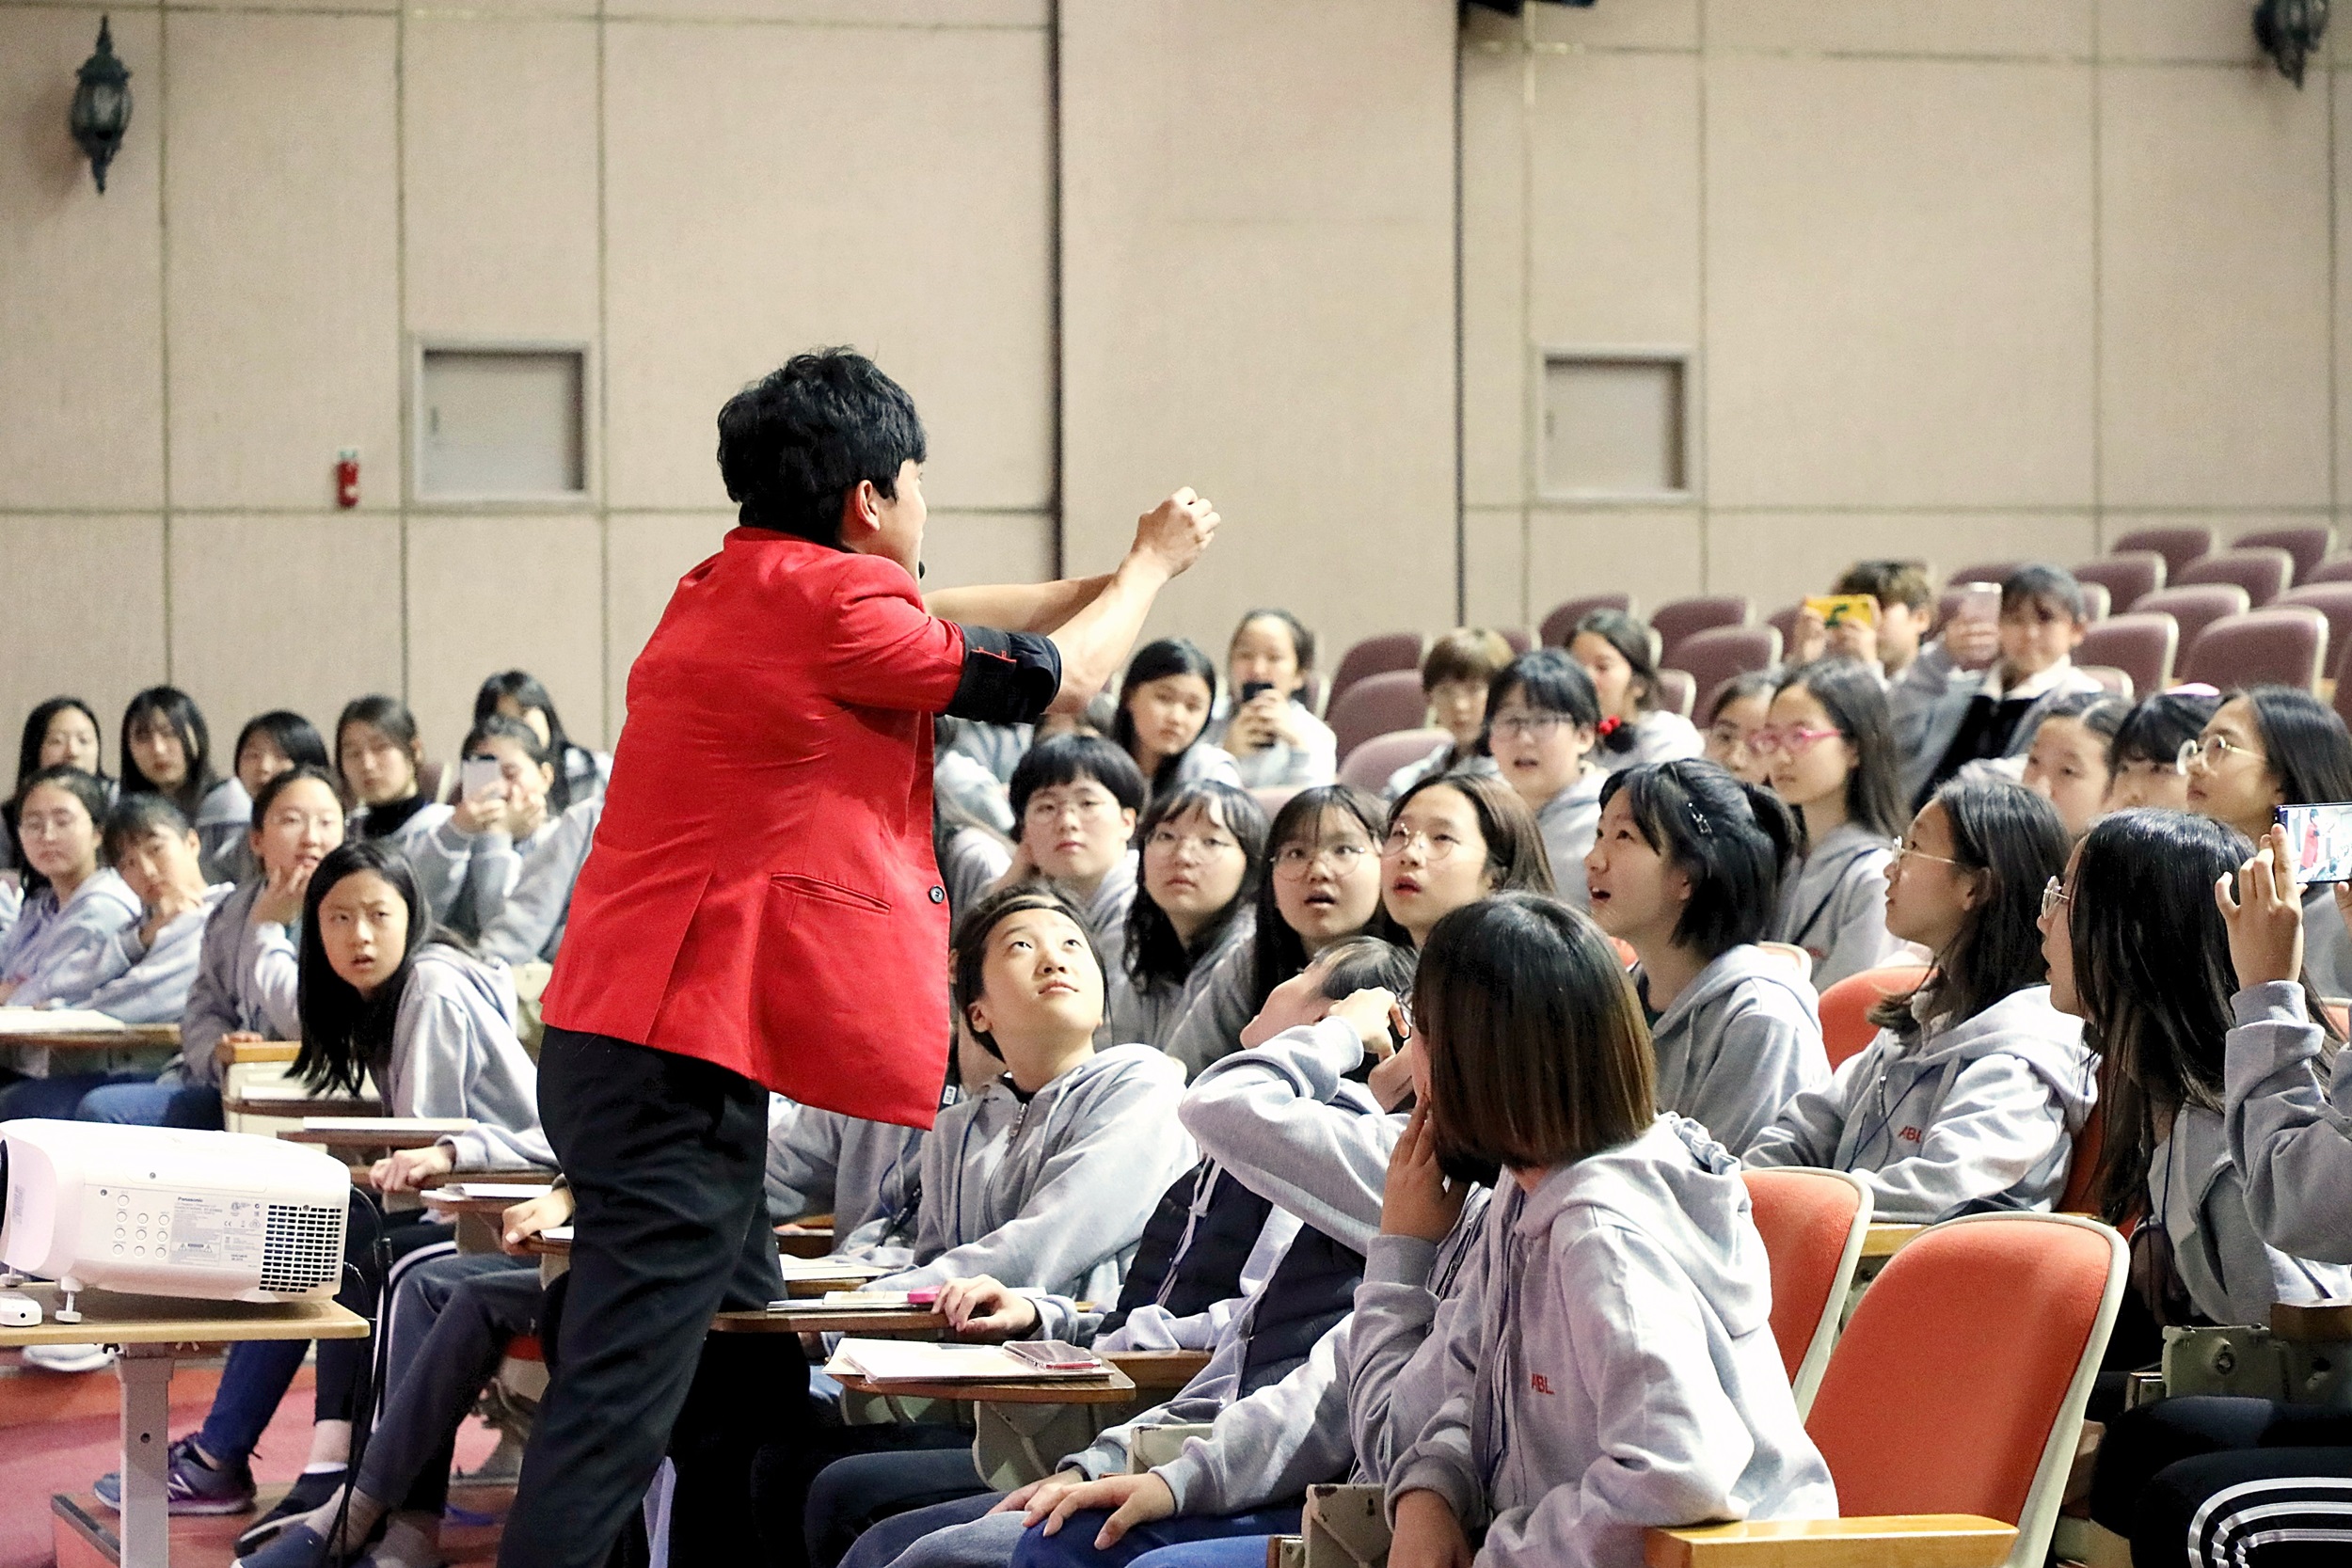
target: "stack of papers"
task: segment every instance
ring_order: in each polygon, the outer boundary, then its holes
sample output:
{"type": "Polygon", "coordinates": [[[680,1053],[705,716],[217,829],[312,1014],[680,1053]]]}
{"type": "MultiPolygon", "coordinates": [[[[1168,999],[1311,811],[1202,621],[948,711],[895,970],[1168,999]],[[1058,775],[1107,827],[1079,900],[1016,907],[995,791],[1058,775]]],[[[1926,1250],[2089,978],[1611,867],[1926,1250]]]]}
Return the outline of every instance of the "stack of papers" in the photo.
{"type": "Polygon", "coordinates": [[[511,1204],[531,1201],[546,1196],[554,1189],[549,1184],[475,1182],[453,1182],[421,1194],[427,1203],[438,1197],[450,1200],[496,1200],[511,1204]]]}
{"type": "Polygon", "coordinates": [[[1099,1380],[1107,1375],[1104,1368],[1048,1371],[996,1346],[855,1338],[843,1338],[823,1370],[828,1375],[858,1377],[871,1383],[955,1383],[1052,1382],[1099,1380]]]}
{"type": "Polygon", "coordinates": [[[433,1133],[447,1135],[471,1131],[480,1124],[472,1117],[308,1117],[303,1118],[303,1130],[310,1132],[364,1134],[413,1134],[433,1133]]]}
{"type": "Polygon", "coordinates": [[[94,1009],[28,1007],[0,1007],[0,1035],[119,1032],[128,1027],[118,1019],[94,1009]]]}
{"type": "Polygon", "coordinates": [[[787,1281],[855,1280],[879,1278],[893,1271],[852,1259],[837,1258],[804,1259],[783,1255],[778,1260],[782,1278],[787,1281]]]}

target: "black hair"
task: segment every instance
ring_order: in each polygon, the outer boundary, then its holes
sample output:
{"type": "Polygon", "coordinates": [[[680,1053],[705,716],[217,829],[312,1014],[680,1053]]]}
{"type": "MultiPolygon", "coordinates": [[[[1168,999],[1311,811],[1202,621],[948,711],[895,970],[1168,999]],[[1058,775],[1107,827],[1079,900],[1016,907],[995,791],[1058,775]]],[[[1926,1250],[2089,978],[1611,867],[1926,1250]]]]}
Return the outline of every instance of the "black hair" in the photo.
{"type": "MultiPolygon", "coordinates": [[[[52,786],[65,791],[78,800],[102,836],[99,851],[100,864],[104,864],[103,829],[109,814],[108,793],[103,781],[90,773],[65,764],[39,769],[22,781],[10,803],[14,810],[10,830],[22,833],[17,824],[29,793],[36,787],[52,786]]],[[[35,873],[27,861],[26,891],[48,885],[47,879],[35,873]]]]}
{"type": "Polygon", "coordinates": [[[1712,694],[1705,721],[1710,726],[1719,720],[1724,708],[1735,701],[1760,696],[1768,701],[1778,689],[1788,673],[1778,666],[1767,669],[1741,673],[1721,683],[1712,694]]]}
{"type": "MultiPolygon", "coordinates": [[[[412,795],[421,791],[422,761],[417,721],[408,707],[398,699],[382,693],[357,698],[345,705],[338,719],[334,737],[334,762],[340,773],[342,744],[348,727],[361,722],[380,732],[408,753],[414,774],[412,795]]],[[[357,799],[357,791],[349,788],[346,780],[345,797],[357,799]]]]}
{"type": "MultiPolygon", "coordinates": [[[[494,713],[486,717],[478,717],[463,741],[460,752],[461,759],[472,756],[491,740],[503,739],[517,745],[532,765],[545,768],[550,765],[549,748],[541,742],[535,731],[527,722],[494,713]]],[[[549,768],[553,776],[547,792],[547,816],[550,820],[560,814],[555,804],[556,786],[562,783],[564,771],[560,766],[549,768]]]]}
{"type": "Polygon", "coordinates": [[[1909,1041],[1920,1032],[1919,1012],[1963,1022],[2012,993],[2047,981],[2039,924],[2042,891],[2049,879],[2064,872],[2071,838],[2052,802],[2021,784],[2004,779],[1961,779],[1944,784],[1929,802],[1942,808],[1951,834],[1956,869],[1981,877],[1980,897],[1947,949],[1935,955],[1927,977],[1910,993],[1886,997],[1870,1010],[1869,1021],[1909,1041]]]}
{"type": "Polygon", "coordinates": [[[2183,743],[2197,739],[2223,699],[2217,694],[2170,690],[2149,696],[2132,706],[2113,732],[2109,745],[2109,765],[2111,773],[2131,761],[2156,762],[2169,766],[2175,763],[2183,743]]]}
{"type": "Polygon", "coordinates": [[[740,526],[784,532],[833,548],[841,548],[840,527],[846,500],[861,483],[870,483],[882,497],[893,499],[902,464],[927,461],[926,435],[909,394],[866,357],[845,346],[801,354],[728,400],[718,414],[718,461],[727,495],[738,503],[740,526]]]}
{"type": "Polygon", "coordinates": [[[1408,944],[1391,942],[1377,936],[1360,935],[1336,941],[1316,957],[1325,968],[1320,992],[1326,1000],[1336,1002],[1363,990],[1383,989],[1401,999],[1409,996],[1418,967],[1419,954],[1408,944]]]}
{"type": "MultiPolygon", "coordinates": [[[[1354,820],[1362,830],[1371,852],[1376,857],[1385,829],[1386,809],[1378,799],[1358,786],[1336,783],[1306,788],[1287,800],[1273,817],[1266,839],[1265,874],[1259,882],[1249,981],[1248,1009],[1254,1016],[1275,988],[1305,969],[1311,958],[1299,934],[1281,917],[1275,887],[1274,858],[1286,844],[1316,842],[1325,815],[1335,812],[1354,820]]],[[[1409,946],[1409,942],[1386,911],[1384,902],[1375,896],[1372,914],[1361,933],[1409,946]]]]}
{"type": "Polygon", "coordinates": [[[93,709],[83,700],[71,696],[59,696],[46,700],[32,709],[23,729],[16,780],[18,788],[41,768],[40,757],[51,723],[58,713],[69,710],[78,711],[89,720],[94,735],[101,736],[103,752],[103,729],[93,709]]]}
{"type": "Polygon", "coordinates": [[[1394,831],[1406,808],[1425,791],[1443,785],[1463,797],[1472,810],[1485,844],[1486,869],[1494,875],[1493,892],[1524,891],[1552,895],[1555,885],[1547,847],[1533,812],[1509,786],[1493,774],[1458,770],[1426,775],[1403,791],[1391,805],[1382,839],[1394,831]]]}
{"type": "Polygon", "coordinates": [[[2058,719],[2073,720],[2111,744],[2124,719],[2132,709],[2132,705],[2116,695],[2106,691],[2074,692],[2056,699],[2043,711],[2041,721],[2058,719]]]}
{"type": "Polygon", "coordinates": [[[377,839],[346,842],[328,853],[311,875],[305,895],[298,963],[297,1007],[303,1037],[293,1071],[315,1091],[359,1093],[371,1072],[382,1073],[389,1062],[399,1007],[419,951],[430,942],[450,940],[437,929],[405,853],[377,839]],[[407,908],[406,946],[393,973],[366,998],[331,967],[322,937],[319,910],[324,899],[342,880],[364,872],[373,872],[389,883],[407,908]]]}
{"type": "Polygon", "coordinates": [[[123,797],[103,819],[102,853],[107,863],[119,863],[125,849],[151,832],[162,832],[179,840],[192,832],[187,816],[167,797],[151,792],[123,797]]]}
{"type": "Polygon", "coordinates": [[[248,742],[258,735],[264,736],[292,764],[327,768],[333,766],[323,736],[308,720],[298,713],[281,709],[265,712],[248,721],[240,730],[229,762],[233,774],[248,742]]]}
{"type": "Polygon", "coordinates": [[[1791,810],[1770,789],[1742,782],[1719,765],[1696,758],[1636,766],[1610,776],[1601,786],[1601,808],[1623,792],[1636,830],[1645,842],[1690,879],[1691,894],[1671,936],[1676,945],[1712,959],[1732,947],[1764,941],[1774,920],[1781,882],[1798,848],[1799,828],[1791,810]]]}
{"type": "MultiPolygon", "coordinates": [[[[1592,611],[1579,621],[1569,640],[1571,646],[1576,635],[1591,634],[1604,640],[1632,669],[1629,688],[1637,714],[1645,714],[1656,708],[1660,685],[1650,629],[1645,623],[1625,611],[1604,609],[1592,611]]],[[[1601,740],[1611,751],[1628,751],[1637,742],[1631,722],[1615,726],[1601,740]]]]}
{"type": "Polygon", "coordinates": [[[2266,685],[2226,693],[2225,701],[2242,697],[2248,702],[2272,774],[2287,805],[2352,800],[2352,736],[2333,711],[2307,690],[2283,686],[2266,685]]]}
{"type": "MultiPolygon", "coordinates": [[[[1063,914],[1077,927],[1099,974],[1103,972],[1102,957],[1083,913],[1050,885],[1033,881],[992,892],[956,920],[953,931],[951,995],[956,1016],[970,1031],[975,1040],[1001,1062],[1005,1057],[991,1034],[969,1024],[969,1006],[985,993],[984,975],[988,938],[1003,920],[1027,910],[1049,910],[1063,914]]],[[[1102,974],[1105,989],[1104,1003],[1107,1010],[1107,974],[1102,974]]]]}
{"type": "Polygon", "coordinates": [[[119,737],[122,793],[165,792],[193,818],[204,798],[220,781],[212,762],[208,728],[199,708],[186,693],[171,686],[156,686],[136,693],[126,708],[119,737]],[[169,725],[179,738],[187,766],[183,779],[176,788],[167,791],[149,780],[135,759],[132,733],[156,719],[169,725]]]}
{"type": "Polygon", "coordinates": [[[1248,610],[1236,624],[1233,638],[1237,640],[1241,632],[1253,622],[1263,619],[1275,620],[1283,626],[1292,641],[1297,668],[1302,674],[1312,670],[1316,650],[1316,637],[1294,612],[1280,608],[1260,608],[1248,610]]]}
{"type": "Polygon", "coordinates": [[[307,780],[320,783],[326,786],[341,807],[349,811],[349,799],[343,791],[339,774],[324,767],[303,763],[268,780],[254,798],[250,817],[250,827],[257,832],[263,826],[269,811],[278,797],[294,783],[307,780]]]}
{"type": "Polygon", "coordinates": [[[1922,562],[1881,558],[1857,562],[1841,575],[1831,591],[1836,594],[1870,594],[1883,606],[1897,603],[1915,611],[1931,608],[1935,598],[1928,578],[1926,564],[1922,562]]]}
{"type": "Polygon", "coordinates": [[[2001,608],[2003,614],[2030,603],[2039,602],[2063,610],[2077,626],[2086,621],[2088,612],[2080,582],[2065,569],[2046,563],[2030,563],[2020,567],[2002,582],[2001,608]]]}
{"type": "Polygon", "coordinates": [[[583,760],[587,770],[594,771],[594,756],[586,749],[570,740],[549,692],[534,676],[519,669],[501,672],[487,678],[477,691],[472,714],[476,724],[498,714],[501,698],[511,700],[522,714],[536,709],[545,717],[549,735],[538,760],[553,764],[555,776],[548,791],[548,814],[550,818],[561,816],[573,803],[569,780],[574,753],[583,760]]]}
{"type": "Polygon", "coordinates": [[[1844,806],[1849,820],[1886,839],[1900,836],[1906,823],[1900,805],[1899,774],[1901,760],[1894,737],[1884,685],[1877,673],[1854,659],[1830,657],[1783,673],[1775,691],[1801,687],[1820,705],[1842,737],[1853,748],[1856,760],[1846,780],[1844,806]]]}
{"type": "Polygon", "coordinates": [[[1475,748],[1476,755],[1491,755],[1491,729],[1495,713],[1514,689],[1519,690],[1528,707],[1561,715],[1577,727],[1597,732],[1602,717],[1595,686],[1588,673],[1562,648],[1541,648],[1518,656],[1489,678],[1486,707],[1486,721],[1475,748]]]}
{"type": "Polygon", "coordinates": [[[1140,874],[1126,923],[1125,962],[1129,974],[1143,985],[1181,984],[1190,975],[1199,955],[1213,950],[1240,913],[1253,907],[1259,882],[1264,875],[1267,822],[1263,809],[1248,791],[1216,781],[1200,781],[1154,798],[1138,824],[1135,841],[1147,847],[1153,829],[1198,808],[1232,834],[1245,856],[1244,876],[1233,897],[1198,931],[1189,945],[1180,938],[1168,917],[1150,895],[1140,874]]]}
{"type": "Polygon", "coordinates": [[[1121,808],[1140,813],[1146,801],[1147,787],[1140,771],[1125,749],[1098,735],[1073,732],[1049,737],[1033,745],[1016,766],[1008,787],[1017,835],[1021,831],[1030,798],[1040,789],[1066,785],[1090,779],[1110,793],[1121,808]]]}
{"type": "Polygon", "coordinates": [[[1219,674],[1212,659],[1195,643],[1184,638],[1165,638],[1137,649],[1121,682],[1116,705],[1112,738],[1133,757],[1136,750],[1136,732],[1128,704],[1136,689],[1154,680],[1182,675],[1195,676],[1205,682],[1210,696],[1200,728],[1184,749],[1160,759],[1149,783],[1153,793],[1168,786],[1176,775],[1184,758],[1206,732],[1219,689],[1219,674]]]}

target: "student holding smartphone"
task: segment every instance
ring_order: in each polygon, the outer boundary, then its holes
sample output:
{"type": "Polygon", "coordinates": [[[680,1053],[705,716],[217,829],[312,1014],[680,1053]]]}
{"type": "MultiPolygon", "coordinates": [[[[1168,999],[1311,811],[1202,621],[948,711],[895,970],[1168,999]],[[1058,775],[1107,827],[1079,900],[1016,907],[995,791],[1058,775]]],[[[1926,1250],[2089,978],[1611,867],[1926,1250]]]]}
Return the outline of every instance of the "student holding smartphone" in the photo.
{"type": "Polygon", "coordinates": [[[1982,672],[1951,671],[1936,692],[1915,711],[1916,734],[1906,758],[1903,781],[1910,807],[1917,810],[1945,783],[1974,764],[1991,764],[2001,776],[2019,777],[2022,758],[2042,719],[2057,703],[2072,695],[2103,689],[2095,680],[2072,665],[2072,653],[2082,640],[2087,614],[2080,586],[2070,573],[2052,565],[2023,566],[1998,588],[1970,583],[1968,598],[1955,613],[1956,624],[1979,626],[1996,616],[1998,657],[1982,672]]]}
{"type": "Polygon", "coordinates": [[[477,721],[463,744],[458,796],[448,817],[410,853],[421,887],[437,920],[470,941],[479,941],[500,916],[529,856],[547,839],[551,825],[548,798],[559,775],[546,745],[525,721],[495,715],[477,721]]]}
{"type": "Polygon", "coordinates": [[[1281,609],[1259,609],[1246,612],[1229,645],[1228,665],[1232,700],[1213,720],[1206,738],[1232,755],[1243,787],[1304,789],[1334,781],[1338,763],[1335,735],[1300,698],[1315,657],[1316,639],[1296,616],[1281,609]]]}

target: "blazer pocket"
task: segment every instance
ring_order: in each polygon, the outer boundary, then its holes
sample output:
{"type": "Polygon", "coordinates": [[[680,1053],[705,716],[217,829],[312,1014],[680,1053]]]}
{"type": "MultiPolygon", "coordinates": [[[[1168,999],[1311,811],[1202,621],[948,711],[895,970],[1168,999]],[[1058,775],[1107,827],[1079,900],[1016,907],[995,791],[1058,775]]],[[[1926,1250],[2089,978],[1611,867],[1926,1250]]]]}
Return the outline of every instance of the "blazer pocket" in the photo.
{"type": "Polygon", "coordinates": [[[818,899],[826,902],[887,914],[891,909],[889,902],[878,896],[823,879],[804,874],[786,873],[771,876],[771,900],[777,893],[818,899]]]}

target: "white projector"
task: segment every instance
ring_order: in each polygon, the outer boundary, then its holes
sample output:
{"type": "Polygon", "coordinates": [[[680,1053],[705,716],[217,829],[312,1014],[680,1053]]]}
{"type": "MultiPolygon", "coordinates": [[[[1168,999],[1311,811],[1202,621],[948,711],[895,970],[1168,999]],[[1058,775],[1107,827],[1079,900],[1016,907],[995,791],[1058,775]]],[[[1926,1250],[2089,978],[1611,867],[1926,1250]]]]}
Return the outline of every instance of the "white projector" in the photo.
{"type": "Polygon", "coordinates": [[[56,1120],[24,1119],[0,1123],[0,1264],[12,1274],[56,1280],[66,1300],[56,1318],[73,1323],[73,1294],[90,1288],[152,1295],[254,1302],[332,1296],[342,1276],[350,1180],[344,1165],[318,1149],[252,1135],[56,1120]]]}

